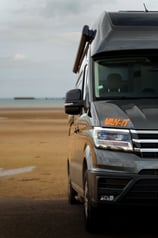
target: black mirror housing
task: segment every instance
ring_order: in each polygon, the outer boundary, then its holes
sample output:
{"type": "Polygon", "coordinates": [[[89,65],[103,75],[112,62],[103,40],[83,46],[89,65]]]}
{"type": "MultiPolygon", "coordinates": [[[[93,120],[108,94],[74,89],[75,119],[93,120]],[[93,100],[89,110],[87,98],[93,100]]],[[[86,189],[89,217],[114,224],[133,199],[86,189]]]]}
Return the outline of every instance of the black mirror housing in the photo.
{"type": "Polygon", "coordinates": [[[84,105],[83,100],[80,98],[82,98],[82,94],[80,89],[73,89],[71,90],[66,93],[65,104],[65,113],[71,115],[77,115],[81,113],[81,109],[84,105]]]}

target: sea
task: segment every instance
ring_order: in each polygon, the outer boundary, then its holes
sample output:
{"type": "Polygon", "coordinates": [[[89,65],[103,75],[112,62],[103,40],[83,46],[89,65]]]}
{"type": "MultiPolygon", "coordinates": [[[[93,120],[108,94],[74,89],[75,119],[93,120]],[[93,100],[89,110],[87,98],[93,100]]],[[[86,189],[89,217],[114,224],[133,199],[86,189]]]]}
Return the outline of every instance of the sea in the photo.
{"type": "Polygon", "coordinates": [[[40,108],[47,107],[49,108],[54,107],[59,107],[63,108],[64,107],[64,103],[65,99],[63,98],[9,98],[1,99],[0,97],[0,108],[16,108],[33,107],[40,108]]]}

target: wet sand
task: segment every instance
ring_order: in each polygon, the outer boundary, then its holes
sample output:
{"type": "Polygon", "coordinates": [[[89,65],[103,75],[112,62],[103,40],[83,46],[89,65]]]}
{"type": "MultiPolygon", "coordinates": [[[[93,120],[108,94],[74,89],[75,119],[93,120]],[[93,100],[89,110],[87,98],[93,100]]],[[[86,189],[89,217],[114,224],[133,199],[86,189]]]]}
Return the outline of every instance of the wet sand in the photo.
{"type": "Polygon", "coordinates": [[[61,198],[66,197],[67,193],[66,155],[67,153],[67,117],[64,112],[64,108],[12,108],[2,109],[1,107],[0,112],[0,197],[44,199],[61,198]]]}

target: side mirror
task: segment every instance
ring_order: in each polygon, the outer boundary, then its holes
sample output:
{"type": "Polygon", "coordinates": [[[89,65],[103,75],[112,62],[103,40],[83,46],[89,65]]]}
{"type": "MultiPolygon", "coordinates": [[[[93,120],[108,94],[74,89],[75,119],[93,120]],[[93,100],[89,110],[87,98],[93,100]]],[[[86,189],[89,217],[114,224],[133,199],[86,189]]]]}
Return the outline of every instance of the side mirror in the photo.
{"type": "Polygon", "coordinates": [[[73,89],[71,90],[66,93],[65,104],[65,113],[66,113],[70,115],[77,115],[81,113],[81,108],[82,108],[84,104],[82,98],[81,100],[82,94],[80,89],[73,89]]]}

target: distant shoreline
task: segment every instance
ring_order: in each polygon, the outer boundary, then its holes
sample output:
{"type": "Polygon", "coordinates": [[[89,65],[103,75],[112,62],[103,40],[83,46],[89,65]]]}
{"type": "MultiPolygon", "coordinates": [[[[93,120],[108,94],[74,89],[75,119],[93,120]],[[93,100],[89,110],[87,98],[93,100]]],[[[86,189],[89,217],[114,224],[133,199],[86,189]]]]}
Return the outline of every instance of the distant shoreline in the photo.
{"type": "Polygon", "coordinates": [[[64,99],[62,98],[42,98],[44,99],[29,97],[16,97],[12,99],[0,99],[0,108],[55,108],[64,107],[64,99]]]}
{"type": "Polygon", "coordinates": [[[33,97],[15,97],[12,99],[17,100],[35,100],[35,98],[33,97]]]}
{"type": "Polygon", "coordinates": [[[34,97],[16,97],[12,98],[0,98],[0,100],[14,100],[12,99],[17,100],[63,100],[66,98],[62,97],[48,97],[40,98],[36,97],[38,98],[34,97]]]}

